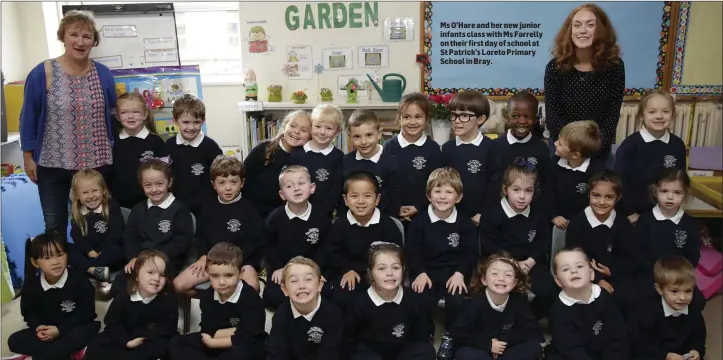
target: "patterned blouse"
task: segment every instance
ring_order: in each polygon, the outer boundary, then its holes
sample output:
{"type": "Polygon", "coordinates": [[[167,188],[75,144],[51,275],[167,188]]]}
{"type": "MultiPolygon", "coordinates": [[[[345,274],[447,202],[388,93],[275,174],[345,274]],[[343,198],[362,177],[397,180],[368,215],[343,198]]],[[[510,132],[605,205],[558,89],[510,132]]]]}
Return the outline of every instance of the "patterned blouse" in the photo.
{"type": "Polygon", "coordinates": [[[38,164],[45,167],[78,170],[103,166],[112,164],[112,151],[105,118],[105,101],[99,75],[94,65],[87,74],[80,76],[71,76],[64,71],[57,60],[52,59],[53,79],[47,94],[47,117],[42,142],[42,148],[38,164]]]}

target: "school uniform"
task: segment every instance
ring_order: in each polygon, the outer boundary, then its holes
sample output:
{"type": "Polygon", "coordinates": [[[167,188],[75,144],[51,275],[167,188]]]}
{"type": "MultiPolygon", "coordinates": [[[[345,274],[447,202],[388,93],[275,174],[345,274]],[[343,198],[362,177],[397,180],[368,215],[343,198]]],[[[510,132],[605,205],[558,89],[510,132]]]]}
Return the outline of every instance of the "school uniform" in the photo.
{"type": "Polygon", "coordinates": [[[411,288],[399,287],[397,294],[392,301],[386,301],[379,296],[373,287],[369,287],[364,295],[355,299],[351,309],[347,312],[346,321],[345,348],[349,353],[346,358],[353,360],[416,360],[435,359],[435,351],[430,341],[428,325],[431,314],[425,310],[419,298],[411,288]]]}
{"type": "Polygon", "coordinates": [[[142,297],[138,291],[130,295],[123,293],[119,294],[111,303],[104,319],[105,328],[86,349],[84,360],[123,360],[132,359],[145,360],[168,359],[168,346],[172,336],[177,335],[178,309],[178,299],[176,294],[165,292],[146,298],[142,297]],[[127,343],[137,338],[144,338],[143,342],[138,346],[132,349],[127,347],[127,343]]]}
{"type": "Polygon", "coordinates": [[[619,210],[623,216],[628,216],[634,213],[641,214],[650,210],[654,205],[649,196],[648,187],[655,182],[661,171],[666,168],[675,167],[686,171],[686,150],[684,142],[677,136],[667,131],[661,138],[657,139],[643,126],[640,131],[630,135],[621,143],[616,152],[614,168],[621,178],[624,188],[619,210]]]}
{"type": "Polygon", "coordinates": [[[431,204],[414,218],[411,224],[405,245],[405,252],[412,282],[419,274],[426,273],[432,283],[431,289],[426,286],[420,295],[423,306],[430,312],[435,309],[441,297],[445,298],[445,327],[449,329],[462,309],[464,302],[464,295],[448,293],[446,284],[450,277],[459,271],[464,277],[464,282],[468,284],[478,258],[479,252],[477,237],[477,229],[470,218],[458,215],[457,208],[453,208],[451,215],[445,219],[440,219],[434,212],[431,204]]]}
{"type": "Polygon", "coordinates": [[[98,332],[100,328],[100,322],[96,321],[95,304],[94,300],[95,290],[82,272],[73,269],[67,268],[56,283],[51,285],[46,280],[43,274],[26,279],[22,291],[20,311],[29,328],[21,330],[10,335],[7,345],[12,353],[27,355],[39,360],[48,359],[66,360],[73,354],[83,349],[98,332]],[[59,336],[52,341],[41,341],[36,334],[36,329],[41,325],[58,327],[59,336]]]}
{"type": "Polygon", "coordinates": [[[222,155],[222,150],[216,142],[201,132],[191,141],[184,140],[180,133],[173,138],[169,138],[166,142],[172,162],[171,166],[173,171],[174,178],[173,185],[174,194],[185,203],[193,214],[198,217],[204,201],[210,194],[214,194],[210,176],[210,166],[217,156],[222,155]]]}
{"type": "Polygon", "coordinates": [[[597,285],[593,284],[591,296],[586,304],[571,298],[561,291],[552,309],[549,321],[552,334],[552,340],[550,345],[546,347],[546,359],[553,360],[602,360],[607,359],[624,360],[629,359],[629,342],[623,318],[614,299],[605,291],[597,285]]]}
{"type": "Polygon", "coordinates": [[[315,309],[306,315],[301,314],[290,301],[286,301],[278,307],[273,317],[271,329],[267,343],[268,360],[340,360],[341,358],[344,323],[341,312],[333,302],[319,297],[315,309]]]}
{"type": "MultiPolygon", "coordinates": [[[[266,260],[268,266],[266,286],[263,295],[264,303],[268,306],[275,308],[288,301],[282,291],[279,284],[272,281],[273,272],[283,268],[292,257],[303,256],[314,260],[324,270],[326,260],[325,245],[331,224],[330,219],[324,209],[318,210],[311,203],[307,203],[307,210],[301,215],[294,214],[289,208],[288,204],[275,210],[268,216],[266,223],[267,243],[266,260]]],[[[327,291],[329,285],[325,284],[327,291]]]]}
{"type": "Polygon", "coordinates": [[[492,150],[493,141],[479,132],[476,138],[470,142],[465,142],[459,137],[449,141],[442,146],[442,166],[450,166],[459,172],[465,193],[457,207],[460,215],[471,218],[477,214],[485,214],[490,205],[492,199],[499,199],[500,189],[493,189],[494,159],[495,155],[492,150]]]}
{"type": "Polygon", "coordinates": [[[315,191],[310,197],[309,201],[319,209],[323,209],[328,215],[330,219],[334,211],[337,207],[341,197],[343,181],[342,178],[342,161],[344,153],[331,143],[325,148],[321,150],[314,150],[308,141],[304,146],[293,150],[289,157],[289,165],[300,165],[307,168],[311,176],[311,180],[316,186],[315,191]]]}
{"type": "Polygon", "coordinates": [[[281,139],[276,149],[272,154],[273,158],[271,162],[265,166],[266,150],[272,140],[265,140],[254,146],[244,161],[244,166],[246,178],[242,191],[245,197],[255,204],[260,216],[264,219],[275,209],[285,204],[279,195],[279,175],[283,168],[288,165],[290,156],[281,145],[281,139]]]}
{"type": "Polygon", "coordinates": [[[124,265],[123,236],[125,224],[120,208],[115,201],[111,200],[107,203],[108,213],[108,219],[104,218],[102,214],[105,206],[100,206],[92,212],[83,206],[79,211],[86,223],[86,235],[82,234],[80,226],[75,221],[71,221],[71,236],[73,243],[68,245],[68,261],[71,266],[82,271],[86,271],[91,267],[107,267],[113,270],[119,269],[124,265]],[[100,254],[93,259],[87,255],[91,251],[95,251],[100,254]]]}
{"type": "Polygon", "coordinates": [[[509,294],[507,300],[501,305],[494,304],[489,295],[486,288],[483,294],[476,295],[467,305],[463,313],[451,328],[450,332],[458,347],[455,357],[458,360],[491,360],[492,339],[508,343],[504,353],[496,358],[502,360],[539,360],[542,355],[542,345],[546,342],[540,326],[530,309],[526,295],[515,292],[509,294]]]}
{"type": "Polygon", "coordinates": [[[548,215],[542,213],[538,207],[531,205],[521,213],[516,213],[509,204],[506,198],[502,198],[497,206],[492,208],[482,216],[479,228],[480,243],[482,248],[482,258],[503,250],[510,252],[516,261],[523,261],[529,258],[535,259],[535,264],[529,272],[531,283],[530,291],[536,295],[531,304],[533,312],[539,319],[547,315],[553,303],[558,289],[546,264],[551,244],[551,236],[548,215]]]}
{"type": "MultiPolygon", "coordinates": [[[[356,150],[344,155],[342,163],[342,185],[351,174],[356,172],[363,171],[367,172],[375,176],[377,181],[381,197],[379,203],[378,208],[383,214],[397,218],[402,204],[402,190],[401,176],[400,172],[397,168],[397,159],[390,153],[384,151],[380,144],[377,153],[368,159],[366,159],[356,150]]],[[[348,210],[343,200],[341,198],[337,210],[337,214],[342,214],[348,210]]]]}
{"type": "Polygon", "coordinates": [[[265,326],[265,311],[262,300],[254,289],[243,281],[239,281],[235,291],[226,301],[222,301],[218,293],[211,287],[200,295],[201,323],[201,333],[194,333],[178,336],[171,341],[170,350],[171,360],[237,359],[260,360],[265,358],[265,343],[266,339],[265,326]],[[203,344],[201,334],[209,334],[212,338],[219,329],[236,328],[235,333],[231,338],[232,346],[226,349],[214,349],[208,348],[203,344]]]}
{"type": "Polygon", "coordinates": [[[156,134],[152,134],[145,126],[137,135],[129,135],[123,128],[115,139],[113,150],[113,162],[109,184],[109,187],[113,198],[118,202],[121,207],[131,208],[137,203],[144,200],[146,196],[140,184],[138,177],[138,171],[140,164],[149,159],[168,156],[168,149],[162,138],[156,134]]]}

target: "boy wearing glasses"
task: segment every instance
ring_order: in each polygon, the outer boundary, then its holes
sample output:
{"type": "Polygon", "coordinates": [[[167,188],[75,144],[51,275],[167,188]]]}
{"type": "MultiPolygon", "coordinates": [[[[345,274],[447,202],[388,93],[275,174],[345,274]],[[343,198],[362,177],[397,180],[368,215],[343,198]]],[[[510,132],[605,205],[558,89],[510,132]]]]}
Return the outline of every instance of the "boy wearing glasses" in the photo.
{"type": "MultiPolygon", "coordinates": [[[[489,117],[490,109],[489,103],[486,97],[477,91],[465,91],[452,98],[448,105],[452,127],[455,138],[444,144],[442,148],[443,166],[452,167],[460,173],[465,196],[461,200],[457,208],[459,213],[472,218],[473,222],[478,225],[483,209],[487,206],[490,194],[488,188],[493,175],[492,161],[493,157],[491,150],[493,141],[482,134],[479,129],[489,117]]],[[[500,188],[497,188],[497,197],[498,201],[500,188]]]]}

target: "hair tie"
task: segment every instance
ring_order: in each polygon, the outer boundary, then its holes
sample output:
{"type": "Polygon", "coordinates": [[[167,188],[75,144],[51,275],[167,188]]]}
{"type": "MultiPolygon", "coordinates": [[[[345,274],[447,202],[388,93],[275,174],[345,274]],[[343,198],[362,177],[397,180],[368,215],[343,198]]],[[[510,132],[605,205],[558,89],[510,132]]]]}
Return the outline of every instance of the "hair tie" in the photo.
{"type": "Polygon", "coordinates": [[[142,160],[140,161],[142,162],[146,162],[153,159],[158,160],[165,163],[169,165],[171,165],[173,161],[172,160],[170,155],[169,155],[165,157],[149,157],[142,160]]]}
{"type": "Polygon", "coordinates": [[[517,157],[513,163],[516,167],[523,168],[530,171],[535,171],[536,167],[535,164],[521,157],[517,157]]]}

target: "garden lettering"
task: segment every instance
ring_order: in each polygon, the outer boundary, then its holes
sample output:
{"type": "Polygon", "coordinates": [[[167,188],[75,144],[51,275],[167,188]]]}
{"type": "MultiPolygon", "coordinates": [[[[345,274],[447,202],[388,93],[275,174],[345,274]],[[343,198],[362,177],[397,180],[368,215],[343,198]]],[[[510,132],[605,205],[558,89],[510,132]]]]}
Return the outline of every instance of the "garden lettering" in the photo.
{"type": "Polygon", "coordinates": [[[298,29],[302,26],[301,22],[303,16],[303,29],[345,28],[343,27],[356,28],[368,27],[372,26],[377,27],[379,23],[378,10],[378,2],[353,2],[346,4],[336,2],[334,3],[326,3],[306,4],[302,14],[300,14],[299,6],[291,5],[286,8],[285,15],[285,22],[288,29],[293,31],[298,29]]]}

